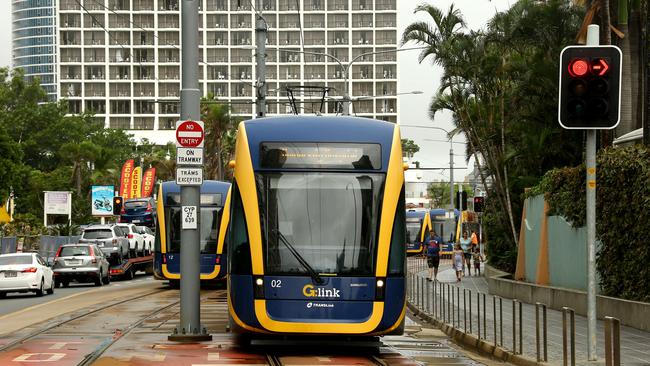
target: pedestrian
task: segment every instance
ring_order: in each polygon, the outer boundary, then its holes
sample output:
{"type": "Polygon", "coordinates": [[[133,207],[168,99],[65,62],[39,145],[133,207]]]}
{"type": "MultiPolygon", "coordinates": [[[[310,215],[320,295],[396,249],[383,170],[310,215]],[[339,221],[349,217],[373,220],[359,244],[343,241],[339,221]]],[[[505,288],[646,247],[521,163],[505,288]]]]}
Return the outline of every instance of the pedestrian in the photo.
{"type": "Polygon", "coordinates": [[[464,231],[461,239],[460,240],[460,246],[464,254],[463,273],[466,267],[468,275],[471,275],[470,270],[471,272],[471,259],[472,255],[471,250],[471,240],[468,235],[468,231],[464,231]]]}
{"type": "Polygon", "coordinates": [[[473,259],[474,269],[475,275],[481,276],[480,275],[480,263],[484,261],[480,253],[480,249],[476,246],[473,250],[473,259]]]}
{"type": "Polygon", "coordinates": [[[428,243],[426,252],[427,258],[428,270],[428,274],[427,281],[436,281],[439,265],[439,256],[440,252],[441,238],[434,232],[430,235],[430,239],[428,243]]]}
{"type": "Polygon", "coordinates": [[[464,271],[464,253],[459,243],[456,243],[454,248],[453,255],[452,268],[454,268],[456,274],[457,280],[457,282],[460,282],[464,271]]]}
{"type": "Polygon", "coordinates": [[[472,230],[471,239],[471,243],[472,247],[476,247],[477,246],[479,241],[478,240],[478,236],[476,232],[476,230],[472,230]]]}

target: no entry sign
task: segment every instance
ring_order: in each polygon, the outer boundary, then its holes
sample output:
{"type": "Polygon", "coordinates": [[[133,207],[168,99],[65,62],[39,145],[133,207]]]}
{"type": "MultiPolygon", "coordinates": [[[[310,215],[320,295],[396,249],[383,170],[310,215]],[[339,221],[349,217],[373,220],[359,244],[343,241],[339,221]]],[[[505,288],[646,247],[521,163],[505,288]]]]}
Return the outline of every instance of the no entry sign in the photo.
{"type": "Polygon", "coordinates": [[[204,145],[204,123],[200,121],[194,121],[189,120],[185,121],[177,121],[176,126],[176,143],[177,147],[186,147],[190,148],[203,147],[204,145]]]}

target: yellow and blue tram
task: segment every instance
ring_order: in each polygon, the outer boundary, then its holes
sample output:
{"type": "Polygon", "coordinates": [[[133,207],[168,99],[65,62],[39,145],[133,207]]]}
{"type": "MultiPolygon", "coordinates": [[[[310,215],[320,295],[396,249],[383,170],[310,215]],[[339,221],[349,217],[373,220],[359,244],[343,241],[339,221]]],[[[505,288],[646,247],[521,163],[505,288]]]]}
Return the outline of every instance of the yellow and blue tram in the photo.
{"type": "MultiPolygon", "coordinates": [[[[200,277],[202,282],[223,279],[227,273],[225,251],[225,240],[229,219],[230,184],[225,182],[210,180],[205,180],[200,189],[200,263],[200,277]]],[[[158,225],[155,236],[154,261],[154,277],[161,280],[169,280],[172,286],[178,285],[180,278],[181,215],[180,187],[173,180],[159,184],[157,199],[158,225]]]]}
{"type": "Polygon", "coordinates": [[[432,227],[429,211],[425,210],[410,209],[406,211],[406,249],[408,255],[413,255],[422,254],[425,246],[424,243],[426,234],[432,227]]]}
{"type": "Polygon", "coordinates": [[[396,124],[371,119],[350,117],[282,116],[241,122],[239,126],[235,152],[231,215],[228,245],[228,297],[231,328],[238,333],[260,333],[290,335],[332,335],[369,336],[403,333],[405,312],[405,230],[404,180],[400,134],[396,124]]]}

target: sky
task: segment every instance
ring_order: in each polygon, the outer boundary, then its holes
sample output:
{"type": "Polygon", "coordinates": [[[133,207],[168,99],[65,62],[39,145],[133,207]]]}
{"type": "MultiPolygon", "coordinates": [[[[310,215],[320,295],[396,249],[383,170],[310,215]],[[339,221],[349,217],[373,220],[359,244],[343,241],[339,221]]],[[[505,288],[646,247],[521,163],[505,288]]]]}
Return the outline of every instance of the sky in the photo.
{"type": "MultiPolygon", "coordinates": [[[[452,130],[451,113],[441,113],[435,116],[435,121],[430,119],[427,112],[429,104],[438,87],[442,69],[431,64],[431,59],[425,59],[421,65],[418,61],[419,50],[398,52],[398,61],[399,93],[422,91],[419,95],[400,95],[400,124],[405,125],[420,125],[440,127],[446,130],[452,130]]],[[[411,128],[404,125],[401,129],[402,137],[412,139],[420,146],[420,150],[412,160],[420,162],[422,167],[449,167],[449,144],[446,134],[442,131],[434,129],[411,128]]],[[[437,1],[425,1],[434,5],[446,12],[450,5],[460,10],[469,28],[475,30],[484,28],[491,17],[497,12],[507,9],[514,0],[435,0],[437,1]]],[[[0,49],[4,50],[0,55],[0,66],[11,66],[11,0],[0,0],[0,49]]],[[[413,14],[414,7],[423,2],[416,0],[398,0],[398,40],[403,31],[408,25],[417,20],[431,21],[427,14],[413,14]]],[[[454,171],[455,180],[463,179],[471,170],[474,163],[473,159],[466,163],[465,155],[464,136],[458,135],[453,138],[454,160],[455,167],[468,167],[468,169],[454,171]]],[[[428,171],[417,173],[412,170],[407,173],[407,180],[416,180],[415,175],[420,176],[420,182],[449,180],[449,169],[444,170],[428,171]]]]}

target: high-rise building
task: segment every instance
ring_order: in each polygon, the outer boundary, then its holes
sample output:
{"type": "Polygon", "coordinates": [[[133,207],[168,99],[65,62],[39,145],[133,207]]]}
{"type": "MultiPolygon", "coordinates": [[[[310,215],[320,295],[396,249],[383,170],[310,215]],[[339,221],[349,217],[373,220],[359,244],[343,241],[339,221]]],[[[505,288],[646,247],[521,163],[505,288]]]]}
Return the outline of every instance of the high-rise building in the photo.
{"type": "MultiPolygon", "coordinates": [[[[261,12],[268,26],[266,69],[268,115],[290,113],[291,109],[286,89],[302,85],[330,88],[322,106],[322,114],[338,113],[341,107],[336,101],[344,92],[345,67],[353,60],[348,74],[351,98],[364,97],[353,102],[352,114],[396,122],[398,105],[397,56],[395,52],[386,52],[397,48],[397,0],[200,0],[199,38],[200,56],[200,87],[204,95],[210,94],[230,104],[232,113],[243,118],[251,118],[255,113],[255,11],[261,12]]],[[[51,0],[42,0],[54,15],[53,24],[58,40],[54,46],[56,59],[50,64],[58,78],[57,97],[67,99],[71,114],[90,110],[109,127],[132,130],[136,137],[146,137],[158,143],[171,141],[180,110],[181,45],[180,0],[58,0],[54,6],[51,0]]],[[[300,113],[321,113],[320,97],[294,88],[293,93],[300,113]]],[[[38,0],[13,1],[14,10],[26,4],[39,3],[38,0]]]]}
{"type": "Polygon", "coordinates": [[[56,57],[56,20],[54,0],[13,0],[12,4],[13,26],[12,34],[13,42],[13,68],[22,68],[28,81],[38,78],[51,99],[55,100],[57,96],[56,57]]]}

